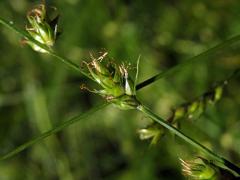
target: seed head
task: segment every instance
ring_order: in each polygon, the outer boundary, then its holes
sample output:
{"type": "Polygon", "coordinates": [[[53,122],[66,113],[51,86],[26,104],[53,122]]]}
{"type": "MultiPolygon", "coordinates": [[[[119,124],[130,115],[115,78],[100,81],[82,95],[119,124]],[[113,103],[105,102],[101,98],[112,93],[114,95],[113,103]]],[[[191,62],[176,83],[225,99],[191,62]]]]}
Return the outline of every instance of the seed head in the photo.
{"type": "Polygon", "coordinates": [[[96,93],[102,96],[109,101],[110,101],[122,109],[129,109],[136,108],[139,104],[135,96],[136,95],[135,90],[135,86],[132,80],[129,76],[127,68],[123,64],[119,65],[113,62],[103,62],[107,55],[107,53],[104,53],[103,55],[98,58],[93,58],[92,56],[92,61],[88,63],[83,63],[86,65],[88,72],[89,70],[90,75],[95,82],[99,84],[102,88],[101,90],[96,90],[90,91],[96,93]]]}
{"type": "MultiPolygon", "coordinates": [[[[41,4],[30,10],[27,14],[27,18],[29,23],[30,24],[26,26],[26,31],[28,32],[31,37],[40,43],[47,46],[51,48],[54,44],[58,35],[58,15],[51,19],[49,18],[47,13],[45,4],[41,4]]],[[[46,53],[47,51],[43,49],[31,41],[27,40],[29,39],[24,39],[24,41],[22,42],[29,44],[34,50],[42,53],[46,53]]],[[[51,8],[55,10],[56,12],[56,8],[51,8]]]]}
{"type": "Polygon", "coordinates": [[[217,171],[216,167],[211,164],[208,160],[202,158],[198,158],[191,161],[185,161],[181,159],[180,159],[182,167],[182,171],[183,175],[189,178],[190,179],[203,180],[216,180],[217,178],[217,171]]]}
{"type": "Polygon", "coordinates": [[[165,131],[164,133],[164,128],[155,123],[152,124],[146,127],[139,130],[138,129],[139,138],[142,140],[151,139],[151,144],[153,145],[157,144],[157,143],[161,138],[164,135],[165,131]]]}

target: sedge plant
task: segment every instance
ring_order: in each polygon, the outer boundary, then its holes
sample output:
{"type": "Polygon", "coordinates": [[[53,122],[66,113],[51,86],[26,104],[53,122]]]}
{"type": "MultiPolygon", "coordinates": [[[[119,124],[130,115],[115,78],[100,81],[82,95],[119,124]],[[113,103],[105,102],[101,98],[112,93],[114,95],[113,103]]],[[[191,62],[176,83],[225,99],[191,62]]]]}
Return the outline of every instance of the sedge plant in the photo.
{"type": "MultiPolygon", "coordinates": [[[[30,25],[27,26],[25,31],[20,30],[6,20],[0,18],[0,23],[19,34],[24,38],[24,42],[28,44],[36,51],[42,53],[46,53],[56,58],[72,69],[81,73],[95,82],[102,88],[99,90],[94,89],[92,90],[88,90],[101,96],[106,100],[105,104],[96,107],[82,115],[76,117],[65,122],[42,134],[28,142],[22,145],[0,158],[2,160],[6,159],[20,152],[35,143],[43,139],[84,118],[109,104],[112,104],[121,109],[126,110],[132,109],[140,112],[154,121],[162,127],[168,130],[190,145],[201,151],[207,158],[211,159],[214,164],[215,165],[228,170],[238,176],[240,175],[240,168],[231,162],[220,156],[185,134],[175,127],[169,122],[163,119],[146,106],[146,105],[137,98],[137,90],[153,83],[171,73],[175,72],[197,60],[203,57],[211,55],[219,50],[230,46],[240,40],[240,35],[233,37],[202,53],[192,58],[184,63],[174,67],[170,70],[164,71],[146,80],[139,84],[137,84],[139,58],[137,62],[137,70],[135,78],[130,77],[129,70],[124,64],[118,64],[107,59],[107,52],[96,58],[94,56],[90,62],[83,62],[85,68],[82,68],[68,59],[57,54],[52,48],[58,36],[58,28],[57,24],[58,16],[53,19],[49,19],[47,15],[45,4],[41,4],[27,14],[27,18],[30,25]]],[[[209,168],[201,169],[214,177],[213,169],[209,168]]],[[[150,137],[158,130],[152,128],[152,134],[147,135],[150,137]]],[[[218,89],[215,97],[217,100],[220,93],[218,89]]],[[[187,167],[186,163],[183,160],[183,164],[187,167]]]]}
{"type": "MultiPolygon", "coordinates": [[[[133,109],[139,111],[159,124],[189,144],[198,149],[210,158],[217,162],[220,166],[230,170],[237,174],[240,174],[240,169],[235,165],[222,157],[219,156],[209,149],[205,147],[201,144],[195,140],[188,136],[157,115],[150,109],[144,104],[138,100],[136,92],[136,87],[138,75],[138,70],[139,58],[137,64],[137,70],[135,80],[132,79],[129,75],[128,69],[123,64],[119,65],[113,62],[103,62],[105,57],[108,54],[106,53],[98,58],[93,58],[89,63],[85,62],[87,69],[94,80],[98,85],[103,88],[99,90],[91,90],[91,92],[96,93],[100,95],[105,98],[108,102],[113,104],[117,107],[121,109],[126,110],[133,109]]],[[[217,90],[214,97],[219,99],[219,90],[217,90]]]]}

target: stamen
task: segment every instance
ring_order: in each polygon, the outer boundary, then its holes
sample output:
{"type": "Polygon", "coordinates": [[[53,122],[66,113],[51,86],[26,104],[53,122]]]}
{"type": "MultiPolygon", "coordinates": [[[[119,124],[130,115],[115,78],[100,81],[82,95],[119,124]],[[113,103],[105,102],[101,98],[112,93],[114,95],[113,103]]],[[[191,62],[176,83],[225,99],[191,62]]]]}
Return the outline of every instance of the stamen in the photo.
{"type": "Polygon", "coordinates": [[[81,84],[80,87],[81,90],[84,90],[92,93],[96,93],[96,90],[90,90],[85,84],[81,84]]]}
{"type": "Polygon", "coordinates": [[[107,56],[108,52],[105,52],[104,54],[100,56],[97,60],[101,62],[101,61],[107,56]]]}

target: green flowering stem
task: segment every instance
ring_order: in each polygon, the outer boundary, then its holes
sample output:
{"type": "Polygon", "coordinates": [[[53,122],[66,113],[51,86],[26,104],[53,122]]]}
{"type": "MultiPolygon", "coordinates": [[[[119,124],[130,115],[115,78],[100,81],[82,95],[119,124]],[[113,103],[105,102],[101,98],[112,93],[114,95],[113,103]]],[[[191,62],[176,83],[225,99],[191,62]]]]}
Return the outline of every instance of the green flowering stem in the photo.
{"type": "MultiPolygon", "coordinates": [[[[150,111],[150,110],[143,106],[139,106],[138,109],[139,110],[169,130],[187,142],[191,144],[197,148],[201,150],[206,154],[210,156],[218,162],[227,168],[235,172],[240,175],[240,170],[237,166],[213,153],[213,152],[206,148],[189,137],[185,135],[180,131],[167,123],[162,119],[150,111]]],[[[204,57],[206,57],[218,51],[228,47],[234,43],[240,40],[240,34],[231,38],[200,54],[192,58],[184,63],[178,65],[170,69],[171,70],[164,71],[149,79],[141,83],[136,86],[136,91],[174,72],[178,70],[182,67],[184,67],[204,57]]],[[[2,160],[9,158],[25,149],[39,141],[49,136],[78,121],[81,119],[85,118],[89,115],[102,108],[106,106],[106,104],[96,107],[84,114],[76,117],[65,122],[42,134],[28,142],[22,145],[10,152],[0,158],[2,160]]],[[[64,57],[57,55],[53,50],[37,41],[30,36],[26,32],[21,30],[17,28],[11,23],[5,20],[0,17],[0,24],[2,24],[6,27],[18,34],[24,38],[30,41],[46,51],[52,56],[56,58],[72,69],[73,69],[92,79],[94,79],[86,73],[81,70],[79,66],[70,60],[64,57]]]]}
{"type": "Polygon", "coordinates": [[[186,135],[176,128],[169,124],[163,119],[155,114],[149,109],[146,107],[142,105],[137,106],[137,110],[141,111],[144,114],[156,122],[160,124],[173,133],[177,136],[182,139],[196,148],[200,150],[205,154],[214,160],[222,166],[231,171],[235,172],[236,174],[240,175],[240,168],[238,167],[234,164],[227,160],[222,157],[219,156],[213,152],[209,149],[205,147],[201,144],[196,141],[190,137],[186,135]]]}
{"type": "Polygon", "coordinates": [[[178,65],[177,65],[170,69],[165,71],[163,71],[152,77],[140,83],[136,86],[136,90],[142,89],[142,88],[151,84],[158,80],[179,70],[183,67],[187,66],[203,58],[208,57],[219,51],[231,46],[232,45],[240,40],[240,35],[236,35],[228,39],[201,53],[189,59],[178,65]]]}
{"type": "MultiPolygon", "coordinates": [[[[226,40],[207,50],[187,60],[183,63],[179,64],[168,70],[161,72],[158,74],[140,83],[136,86],[136,90],[139,90],[164,77],[175,72],[183,67],[184,67],[202,58],[206,57],[226,48],[230,46],[240,40],[240,35],[236,35],[231,38],[226,40]]],[[[64,57],[62,57],[53,52],[51,49],[32,38],[28,33],[17,28],[11,23],[7,21],[0,17],[0,24],[2,24],[6,27],[23,37],[34,43],[38,46],[45,50],[51,55],[61,61],[68,66],[73,69],[79,72],[88,77],[90,76],[79,69],[79,66],[70,60],[64,57]]]]}
{"type": "Polygon", "coordinates": [[[99,105],[80,115],[74,117],[69,120],[63,122],[51,129],[43,133],[27,142],[19,146],[13,150],[4,155],[0,157],[0,161],[7,159],[15,155],[29,147],[38,142],[50,136],[75,123],[83,119],[85,119],[89,116],[102,109],[108,105],[109,105],[109,103],[105,103],[100,105],[99,105]]]}
{"type": "Polygon", "coordinates": [[[56,58],[66,65],[72,69],[77,71],[81,73],[85,76],[91,79],[92,79],[88,74],[81,70],[80,66],[76,64],[70,60],[57,54],[51,49],[45,45],[37,41],[33,38],[26,32],[21,30],[16,27],[11,23],[7,21],[0,17],[0,24],[2,24],[6,27],[18,34],[29,41],[35,44],[46,51],[48,54],[56,58]]]}

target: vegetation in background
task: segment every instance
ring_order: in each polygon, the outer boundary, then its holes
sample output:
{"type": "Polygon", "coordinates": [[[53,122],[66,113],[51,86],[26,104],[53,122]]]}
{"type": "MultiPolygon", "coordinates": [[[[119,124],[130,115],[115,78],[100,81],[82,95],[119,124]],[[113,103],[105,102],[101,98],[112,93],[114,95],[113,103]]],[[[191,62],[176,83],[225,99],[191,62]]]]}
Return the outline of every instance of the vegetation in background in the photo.
{"type": "MultiPolygon", "coordinates": [[[[185,1],[180,3],[173,1],[171,3],[157,2],[153,4],[127,1],[89,1],[68,0],[54,3],[59,9],[63,31],[56,44],[55,51],[74,61],[72,65],[57,55],[50,48],[50,54],[58,58],[71,67],[76,67],[84,61],[90,51],[98,51],[102,48],[106,48],[115,61],[120,63],[124,60],[135,64],[140,53],[141,54],[140,75],[141,80],[147,79],[161,70],[168,72],[178,64],[185,64],[186,60],[208,49],[224,39],[233,36],[239,32],[237,17],[240,4],[236,1],[227,2],[223,1],[215,2],[185,1]]],[[[37,179],[41,177],[48,179],[56,178],[61,179],[161,179],[181,178],[178,157],[189,158],[198,152],[182,144],[180,140],[167,135],[155,146],[149,149],[147,143],[139,141],[136,129],[149,122],[148,118],[134,112],[123,112],[109,106],[92,116],[85,118],[44,141],[33,146],[10,160],[2,161],[0,165],[0,177],[4,179],[37,179]]],[[[29,48],[20,46],[19,37],[1,26],[1,38],[0,97],[0,133],[1,153],[5,154],[19,145],[57,125],[63,120],[92,108],[102,100],[93,95],[80,91],[79,84],[83,82],[87,84],[91,82],[79,73],[70,70],[60,64],[56,64],[54,58],[47,55],[35,53],[29,48]]],[[[171,113],[170,108],[189,101],[203,92],[216,81],[222,80],[229,76],[240,64],[237,37],[234,44],[226,42],[221,50],[214,49],[191,63],[167,74],[165,78],[138,92],[139,99],[149,104],[152,110],[164,117],[169,117],[171,113]]],[[[236,75],[227,86],[222,99],[215,105],[210,107],[198,118],[193,121],[181,121],[181,130],[193,137],[209,148],[223,155],[233,162],[239,164],[240,141],[239,134],[239,76],[236,75]]],[[[24,26],[24,14],[33,4],[22,1],[1,1],[1,17],[12,20],[11,24],[20,27],[24,26]]],[[[40,48],[44,48],[41,44],[37,44],[40,48]]]]}

